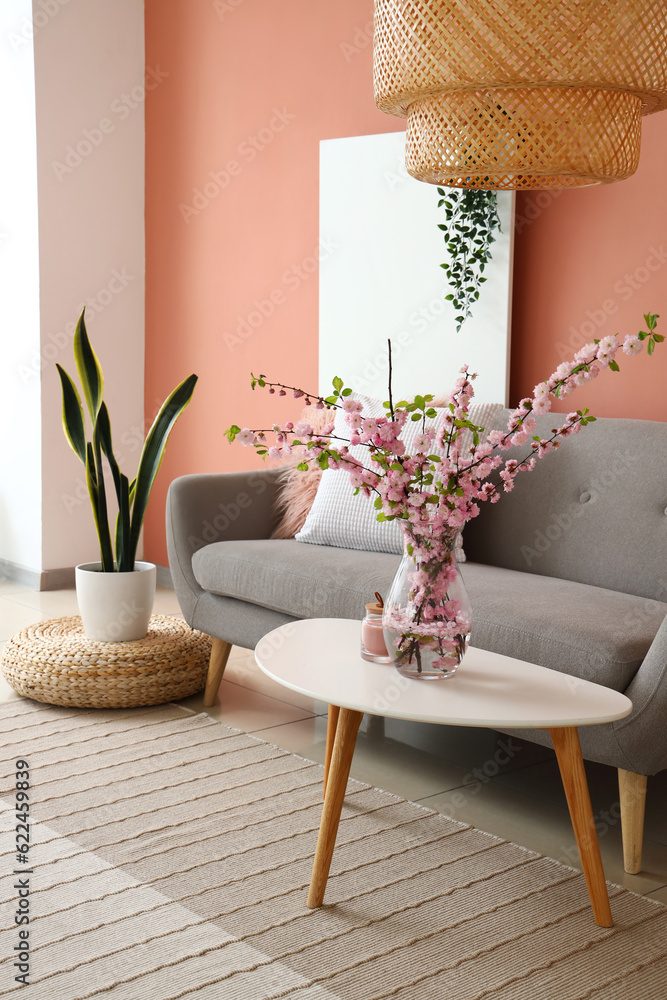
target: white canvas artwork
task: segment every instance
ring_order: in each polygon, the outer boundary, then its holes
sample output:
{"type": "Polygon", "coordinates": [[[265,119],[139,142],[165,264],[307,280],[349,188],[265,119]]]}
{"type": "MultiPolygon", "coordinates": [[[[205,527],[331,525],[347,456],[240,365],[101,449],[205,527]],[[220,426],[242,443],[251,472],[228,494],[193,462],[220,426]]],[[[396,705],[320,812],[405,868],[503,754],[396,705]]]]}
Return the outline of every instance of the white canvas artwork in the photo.
{"type": "Polygon", "coordinates": [[[457,334],[454,307],[444,299],[449,292],[445,271],[439,265],[448,259],[442,231],[436,227],[445,220],[436,187],[410,178],[404,166],[404,132],[321,141],[320,148],[320,236],[330,250],[320,269],[319,364],[320,392],[329,393],[332,378],[337,375],[358,392],[387,399],[387,338],[392,341],[394,399],[431,392],[438,396],[450,391],[463,364],[479,374],[475,384],[476,401],[508,403],[509,358],[514,192],[498,192],[498,209],[502,232],[496,235],[479,300],[473,305],[472,314],[457,334]]]}

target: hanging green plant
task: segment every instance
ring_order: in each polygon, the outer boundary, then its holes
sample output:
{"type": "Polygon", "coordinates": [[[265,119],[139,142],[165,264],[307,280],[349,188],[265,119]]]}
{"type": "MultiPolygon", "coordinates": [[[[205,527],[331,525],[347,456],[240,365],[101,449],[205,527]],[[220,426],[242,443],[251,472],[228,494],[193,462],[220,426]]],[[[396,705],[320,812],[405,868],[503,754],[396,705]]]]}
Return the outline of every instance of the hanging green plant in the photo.
{"type": "Polygon", "coordinates": [[[443,233],[449,256],[449,261],[440,265],[445,271],[452,292],[444,297],[451,301],[457,312],[455,319],[458,333],[467,318],[471,317],[473,304],[479,299],[481,284],[487,280],[484,274],[485,266],[492,257],[490,247],[495,240],[494,231],[501,231],[497,207],[497,192],[492,190],[466,189],[445,189],[438,187],[438,208],[444,206],[446,223],[437,225],[443,233]]]}

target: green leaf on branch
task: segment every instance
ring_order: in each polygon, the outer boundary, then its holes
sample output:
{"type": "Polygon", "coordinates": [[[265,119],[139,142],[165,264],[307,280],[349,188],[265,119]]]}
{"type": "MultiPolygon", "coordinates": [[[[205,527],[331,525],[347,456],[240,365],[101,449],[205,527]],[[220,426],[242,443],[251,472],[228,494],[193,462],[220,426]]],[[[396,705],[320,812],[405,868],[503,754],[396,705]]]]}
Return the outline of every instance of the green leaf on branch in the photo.
{"type": "Polygon", "coordinates": [[[615,372],[619,372],[620,368],[618,364],[615,360],[611,360],[609,363],[609,369],[615,372]]]}

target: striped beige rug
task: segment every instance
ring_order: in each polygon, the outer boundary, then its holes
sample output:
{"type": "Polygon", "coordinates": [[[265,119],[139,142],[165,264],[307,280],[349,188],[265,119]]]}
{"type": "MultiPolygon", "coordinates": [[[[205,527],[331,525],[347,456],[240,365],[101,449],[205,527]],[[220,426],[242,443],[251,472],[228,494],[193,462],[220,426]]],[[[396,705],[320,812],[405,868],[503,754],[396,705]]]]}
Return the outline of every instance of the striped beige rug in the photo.
{"type": "Polygon", "coordinates": [[[615,928],[600,929],[593,922],[583,877],[565,866],[356,781],[350,783],[324,908],[310,912],[305,903],[321,807],[322,767],[174,705],[149,709],[94,711],[47,707],[25,700],[0,706],[2,757],[2,909],[0,997],[19,989],[10,957],[18,941],[16,885],[30,881],[30,1000],[178,1000],[283,1000],[641,1000],[667,997],[667,908],[614,886],[611,891],[615,928]],[[27,869],[15,860],[14,760],[25,757],[31,769],[32,846],[27,869]]]}

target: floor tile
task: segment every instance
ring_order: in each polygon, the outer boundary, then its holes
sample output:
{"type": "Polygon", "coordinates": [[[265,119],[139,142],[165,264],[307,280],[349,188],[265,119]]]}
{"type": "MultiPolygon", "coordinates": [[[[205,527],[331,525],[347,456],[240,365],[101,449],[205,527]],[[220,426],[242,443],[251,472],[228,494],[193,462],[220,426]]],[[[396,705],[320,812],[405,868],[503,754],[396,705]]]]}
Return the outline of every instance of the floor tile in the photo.
{"type": "Polygon", "coordinates": [[[648,898],[657,900],[667,905],[667,885],[646,894],[648,898]]]}
{"type": "Polygon", "coordinates": [[[0,599],[17,593],[30,592],[26,587],[18,583],[0,577],[0,599]]]}
{"type": "MultiPolygon", "coordinates": [[[[464,776],[463,771],[430,755],[387,739],[375,731],[373,716],[365,716],[358,735],[350,773],[352,777],[380,788],[393,794],[412,799],[421,795],[428,795],[460,784],[464,776]]],[[[323,715],[286,726],[278,726],[255,732],[257,736],[307,758],[323,763],[325,755],[327,720],[323,715]]]]}
{"type": "Polygon", "coordinates": [[[328,710],[327,704],[286,688],[267,676],[257,665],[252,651],[239,649],[239,647],[233,647],[224,675],[226,680],[246,688],[259,692],[275,699],[306,710],[312,714],[327,714],[328,710]],[[237,655],[233,655],[237,649],[237,655]]]}
{"type": "MultiPolygon", "coordinates": [[[[564,804],[565,800],[558,766],[553,751],[545,751],[551,758],[524,769],[507,769],[499,774],[496,780],[501,784],[545,802],[553,801],[554,797],[564,804]]],[[[610,811],[618,817],[620,813],[620,805],[617,769],[595,762],[585,761],[585,768],[594,812],[610,811]]],[[[667,770],[648,778],[645,824],[645,837],[667,846],[667,770]]]]}
{"type": "Polygon", "coordinates": [[[157,614],[182,618],[182,612],[174,591],[170,588],[163,586],[157,586],[153,611],[157,614]]]}
{"type": "MultiPolygon", "coordinates": [[[[472,783],[457,789],[420,799],[421,803],[442,813],[574,867],[580,868],[580,861],[566,803],[557,796],[551,804],[493,781],[472,783]]],[[[667,853],[662,845],[645,839],[642,872],[638,875],[629,875],[623,870],[620,821],[614,811],[595,811],[596,823],[601,852],[607,880],[624,886],[635,892],[642,893],[658,888],[667,881],[667,853]]]]}
{"type": "Polygon", "coordinates": [[[79,614],[75,588],[63,590],[49,591],[33,591],[23,587],[20,592],[11,595],[8,599],[14,602],[33,609],[39,611],[44,619],[77,615],[79,614]]]}
{"type": "Polygon", "coordinates": [[[254,735],[284,749],[319,763],[324,763],[327,727],[327,718],[322,716],[314,716],[294,723],[269,727],[255,732],[254,735]]]}
{"type": "Polygon", "coordinates": [[[457,765],[468,771],[481,770],[485,776],[492,777],[553,758],[553,751],[526,740],[506,736],[493,730],[484,728],[444,726],[433,724],[426,724],[394,719],[385,719],[385,732],[387,737],[457,765]]]}
{"type": "Polygon", "coordinates": [[[42,614],[39,610],[17,602],[12,598],[2,598],[0,602],[0,640],[4,641],[12,637],[17,631],[51,616],[42,614]]]}
{"type": "Polygon", "coordinates": [[[196,711],[203,711],[224,724],[250,733],[273,726],[297,721],[309,717],[312,713],[235,684],[223,680],[215,706],[203,708],[203,692],[179,703],[196,711]]]}

